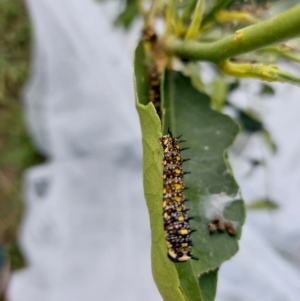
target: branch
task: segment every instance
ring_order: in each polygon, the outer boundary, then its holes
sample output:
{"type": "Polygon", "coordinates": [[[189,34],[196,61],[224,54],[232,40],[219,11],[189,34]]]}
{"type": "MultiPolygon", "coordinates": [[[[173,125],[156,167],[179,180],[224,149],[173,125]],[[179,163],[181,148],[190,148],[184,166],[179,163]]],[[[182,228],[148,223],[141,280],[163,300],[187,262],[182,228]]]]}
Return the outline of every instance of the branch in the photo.
{"type": "Polygon", "coordinates": [[[229,61],[226,61],[220,64],[220,69],[226,74],[232,76],[242,78],[242,77],[249,78],[255,78],[271,82],[277,82],[288,83],[300,86],[300,78],[290,73],[284,71],[273,65],[249,64],[236,64],[229,61]]]}
{"type": "Polygon", "coordinates": [[[235,11],[221,11],[214,16],[219,23],[232,22],[234,21],[239,23],[254,24],[260,21],[257,19],[249,13],[245,12],[235,11]]]}
{"type": "Polygon", "coordinates": [[[287,11],[267,20],[240,30],[236,31],[235,34],[213,43],[201,43],[194,41],[184,41],[174,38],[170,38],[165,41],[165,48],[168,53],[184,58],[191,59],[209,61],[219,64],[232,57],[263,48],[273,44],[279,43],[300,35],[300,5],[297,5],[287,11]]]}
{"type": "Polygon", "coordinates": [[[273,46],[272,46],[260,50],[261,53],[274,53],[278,55],[280,57],[284,58],[300,63],[300,56],[293,53],[292,49],[289,49],[289,47],[273,46]]]}

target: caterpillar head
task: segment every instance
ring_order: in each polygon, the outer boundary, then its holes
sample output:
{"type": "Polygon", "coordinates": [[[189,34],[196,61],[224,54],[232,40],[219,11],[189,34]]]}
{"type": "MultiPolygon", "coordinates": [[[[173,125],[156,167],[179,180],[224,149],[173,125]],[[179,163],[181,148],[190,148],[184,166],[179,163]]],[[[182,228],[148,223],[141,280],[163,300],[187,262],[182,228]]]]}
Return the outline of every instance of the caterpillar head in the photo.
{"type": "Polygon", "coordinates": [[[183,250],[176,252],[171,248],[168,251],[168,255],[169,259],[170,259],[174,262],[185,262],[191,259],[198,260],[198,258],[192,255],[189,249],[183,250]]]}

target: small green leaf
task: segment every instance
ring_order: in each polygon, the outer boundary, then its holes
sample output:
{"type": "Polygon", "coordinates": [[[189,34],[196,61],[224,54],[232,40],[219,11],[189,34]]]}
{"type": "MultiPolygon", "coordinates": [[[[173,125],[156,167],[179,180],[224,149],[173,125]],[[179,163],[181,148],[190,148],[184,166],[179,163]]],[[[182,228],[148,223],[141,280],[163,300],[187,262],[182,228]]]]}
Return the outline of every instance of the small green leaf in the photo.
{"type": "Polygon", "coordinates": [[[263,129],[263,125],[261,121],[253,114],[250,112],[238,110],[238,115],[237,119],[239,120],[241,124],[243,129],[248,132],[252,133],[260,131],[264,130],[263,129]]]}
{"type": "Polygon", "coordinates": [[[189,62],[185,64],[183,70],[183,74],[189,77],[190,77],[191,81],[193,86],[201,92],[205,92],[205,89],[204,84],[201,79],[199,75],[200,71],[199,64],[194,62],[189,62]]]}
{"type": "Polygon", "coordinates": [[[262,160],[254,159],[248,159],[247,161],[251,164],[252,168],[253,168],[264,165],[266,163],[262,160]]]}
{"type": "Polygon", "coordinates": [[[126,0],[126,2],[124,10],[120,13],[115,21],[115,24],[123,26],[126,29],[128,29],[136,17],[138,16],[139,12],[138,5],[138,1],[136,0],[126,0]]]}
{"type": "Polygon", "coordinates": [[[215,111],[222,112],[224,104],[226,99],[228,86],[223,76],[217,76],[213,79],[212,83],[211,96],[212,103],[212,107],[215,111]]]}
{"type": "Polygon", "coordinates": [[[260,93],[262,95],[274,95],[275,93],[274,89],[269,85],[265,84],[261,84],[261,88],[260,93]]]}
{"type": "Polygon", "coordinates": [[[273,153],[276,153],[277,149],[277,146],[272,137],[269,131],[265,130],[263,130],[263,136],[265,141],[273,153]]]}
{"type": "Polygon", "coordinates": [[[231,92],[237,89],[237,87],[238,89],[240,85],[240,81],[237,79],[236,78],[233,82],[228,85],[228,91],[231,92]]]}
{"type": "Polygon", "coordinates": [[[271,210],[275,210],[279,208],[279,205],[275,202],[269,199],[259,199],[261,200],[256,200],[252,201],[248,206],[247,204],[247,209],[258,210],[267,210],[265,209],[271,210]]]}
{"type": "Polygon", "coordinates": [[[197,36],[199,32],[200,26],[201,25],[204,8],[205,2],[204,0],[197,0],[196,6],[193,14],[192,19],[186,34],[185,39],[188,40],[195,39],[197,36]]]}

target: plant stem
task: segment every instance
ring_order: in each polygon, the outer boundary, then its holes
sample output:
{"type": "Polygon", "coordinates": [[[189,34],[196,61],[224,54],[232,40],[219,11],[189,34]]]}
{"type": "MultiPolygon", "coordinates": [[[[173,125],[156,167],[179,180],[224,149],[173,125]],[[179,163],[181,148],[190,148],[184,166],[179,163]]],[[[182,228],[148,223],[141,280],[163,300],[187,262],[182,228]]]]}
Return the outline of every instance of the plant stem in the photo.
{"type": "Polygon", "coordinates": [[[215,19],[220,23],[231,22],[235,21],[239,23],[254,24],[260,21],[257,19],[249,13],[245,12],[235,11],[221,11],[215,15],[215,19]]]}
{"type": "Polygon", "coordinates": [[[184,41],[174,38],[170,38],[165,41],[165,45],[166,51],[172,54],[183,58],[190,59],[210,61],[219,64],[227,59],[277,43],[281,42],[300,35],[300,5],[297,5],[287,11],[267,20],[240,30],[236,31],[234,35],[231,35],[221,40],[211,43],[201,43],[194,41],[184,41]]]}
{"type": "Polygon", "coordinates": [[[240,78],[244,77],[247,78],[256,78],[267,81],[272,82],[285,82],[289,83],[300,86],[300,78],[290,73],[284,71],[273,65],[249,64],[244,64],[238,63],[240,64],[233,63],[229,61],[226,61],[220,64],[220,69],[226,74],[232,76],[240,78]]]}
{"type": "Polygon", "coordinates": [[[265,53],[274,53],[281,57],[286,58],[292,61],[294,61],[300,63],[300,56],[296,55],[289,49],[281,48],[280,46],[276,47],[277,46],[270,46],[272,47],[268,47],[261,50],[260,52],[265,53]]]}
{"type": "MultiPolygon", "coordinates": [[[[149,11],[145,14],[145,23],[144,27],[151,27],[153,26],[155,14],[158,6],[159,2],[158,0],[153,0],[150,7],[149,11]]],[[[141,7],[142,7],[141,3],[140,6],[141,7]]]]}
{"type": "Polygon", "coordinates": [[[166,32],[169,33],[173,33],[176,35],[180,35],[183,31],[183,26],[177,14],[178,2],[178,0],[168,0],[168,3],[166,11],[166,32]]]}

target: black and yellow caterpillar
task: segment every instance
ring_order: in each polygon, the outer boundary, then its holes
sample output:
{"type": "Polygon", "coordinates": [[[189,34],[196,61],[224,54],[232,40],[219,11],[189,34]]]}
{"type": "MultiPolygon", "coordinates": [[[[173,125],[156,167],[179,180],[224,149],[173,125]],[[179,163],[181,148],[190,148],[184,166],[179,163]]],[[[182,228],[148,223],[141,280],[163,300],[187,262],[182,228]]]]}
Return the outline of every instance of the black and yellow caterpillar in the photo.
{"type": "Polygon", "coordinates": [[[184,141],[179,140],[180,137],[174,137],[169,129],[168,134],[161,137],[159,141],[163,149],[163,210],[164,228],[168,253],[168,257],[175,262],[184,262],[191,259],[199,260],[198,258],[192,255],[192,241],[191,234],[196,231],[190,228],[189,220],[193,218],[186,215],[188,210],[185,206],[185,202],[187,201],[184,196],[184,190],[188,188],[184,186],[183,179],[184,175],[190,172],[183,172],[182,167],[182,163],[190,159],[182,159],[180,152],[188,148],[181,148],[179,144],[184,141]]]}

